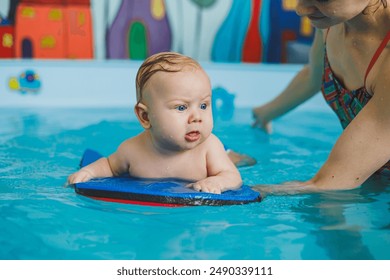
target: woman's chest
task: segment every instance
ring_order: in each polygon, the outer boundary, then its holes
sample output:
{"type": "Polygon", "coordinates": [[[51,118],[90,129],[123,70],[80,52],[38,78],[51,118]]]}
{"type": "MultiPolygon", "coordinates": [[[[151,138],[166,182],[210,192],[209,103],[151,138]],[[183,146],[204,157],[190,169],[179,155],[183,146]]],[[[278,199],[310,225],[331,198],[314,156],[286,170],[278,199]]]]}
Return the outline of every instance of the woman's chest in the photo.
{"type": "Polygon", "coordinates": [[[333,48],[327,44],[327,50],[328,62],[332,72],[335,78],[342,84],[344,88],[348,90],[352,90],[360,88],[364,86],[364,78],[366,69],[368,65],[365,58],[362,58],[356,50],[341,50],[333,48]]]}
{"type": "Polygon", "coordinates": [[[371,82],[373,77],[378,70],[380,65],[380,60],[373,65],[372,69],[368,68],[380,43],[380,40],[376,40],[368,37],[358,38],[351,35],[347,37],[339,36],[336,34],[330,34],[327,40],[326,51],[329,64],[333,74],[346,90],[354,90],[367,85],[367,82],[371,82]],[[367,76],[367,80],[365,82],[365,79],[369,69],[373,75],[367,76]]]}

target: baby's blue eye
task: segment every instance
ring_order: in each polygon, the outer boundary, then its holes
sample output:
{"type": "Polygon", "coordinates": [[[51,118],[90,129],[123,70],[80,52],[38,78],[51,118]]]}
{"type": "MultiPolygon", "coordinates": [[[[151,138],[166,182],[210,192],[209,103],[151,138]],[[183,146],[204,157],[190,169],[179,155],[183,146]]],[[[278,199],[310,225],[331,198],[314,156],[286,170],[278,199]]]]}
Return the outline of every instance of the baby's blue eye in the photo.
{"type": "Polygon", "coordinates": [[[180,106],[176,106],[175,109],[179,111],[183,111],[187,109],[187,106],[183,105],[178,105],[180,106]]]}
{"type": "Polygon", "coordinates": [[[200,106],[201,109],[204,110],[207,108],[207,104],[206,103],[202,103],[200,106]]]}

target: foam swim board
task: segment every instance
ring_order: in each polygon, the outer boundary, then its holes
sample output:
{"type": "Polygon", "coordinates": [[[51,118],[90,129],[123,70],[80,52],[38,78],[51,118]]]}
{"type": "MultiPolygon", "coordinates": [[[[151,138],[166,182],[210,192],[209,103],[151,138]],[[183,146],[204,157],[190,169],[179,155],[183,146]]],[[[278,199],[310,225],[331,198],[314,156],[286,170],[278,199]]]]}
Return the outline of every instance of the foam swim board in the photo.
{"type": "MultiPolygon", "coordinates": [[[[235,205],[253,203],[261,201],[261,194],[244,185],[238,190],[227,191],[220,194],[215,194],[203,192],[199,192],[185,186],[188,182],[177,179],[162,179],[158,180],[142,179],[127,177],[110,177],[106,178],[93,179],[87,182],[78,183],[74,184],[75,192],[81,195],[100,200],[114,202],[155,206],[166,206],[170,207],[183,206],[190,206],[209,205],[213,206],[222,205],[235,205]]],[[[102,155],[93,150],[87,149],[84,154],[80,163],[80,167],[84,167],[102,157],[102,155]]]]}

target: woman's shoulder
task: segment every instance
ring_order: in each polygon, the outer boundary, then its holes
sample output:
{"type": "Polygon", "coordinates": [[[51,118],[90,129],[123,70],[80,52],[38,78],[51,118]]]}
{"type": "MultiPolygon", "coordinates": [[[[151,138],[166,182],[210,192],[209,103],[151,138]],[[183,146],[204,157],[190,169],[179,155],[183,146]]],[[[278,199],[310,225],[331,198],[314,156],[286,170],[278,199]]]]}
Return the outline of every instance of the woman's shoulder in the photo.
{"type": "Polygon", "coordinates": [[[374,55],[372,63],[373,63],[371,71],[368,73],[367,80],[367,85],[372,89],[371,91],[376,93],[382,89],[386,89],[390,88],[390,81],[388,78],[390,75],[390,31],[389,31],[386,38],[381,42],[381,47],[380,45],[374,55]]]}
{"type": "Polygon", "coordinates": [[[390,42],[384,50],[383,49],[382,57],[378,66],[375,72],[375,76],[373,79],[374,91],[376,92],[381,91],[383,90],[386,94],[386,95],[390,94],[389,90],[390,86],[390,78],[389,80],[390,74],[390,42]]]}

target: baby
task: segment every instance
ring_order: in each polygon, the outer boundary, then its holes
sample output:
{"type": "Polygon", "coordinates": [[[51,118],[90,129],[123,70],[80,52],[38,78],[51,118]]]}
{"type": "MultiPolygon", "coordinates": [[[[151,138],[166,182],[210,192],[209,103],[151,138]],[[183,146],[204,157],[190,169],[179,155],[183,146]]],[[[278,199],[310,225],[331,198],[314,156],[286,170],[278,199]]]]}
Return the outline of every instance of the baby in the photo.
{"type": "Polygon", "coordinates": [[[177,53],[167,52],[153,55],[145,60],[139,69],[136,78],[137,103],[134,108],[136,116],[144,129],[142,133],[121,143],[117,150],[107,158],[103,158],[81,169],[68,177],[68,184],[87,181],[93,178],[127,175],[142,178],[179,178],[193,182],[187,185],[198,191],[214,193],[218,193],[239,188],[243,183],[239,172],[228,156],[221,141],[212,133],[213,121],[211,106],[211,85],[208,76],[199,64],[191,58],[177,53]]]}

